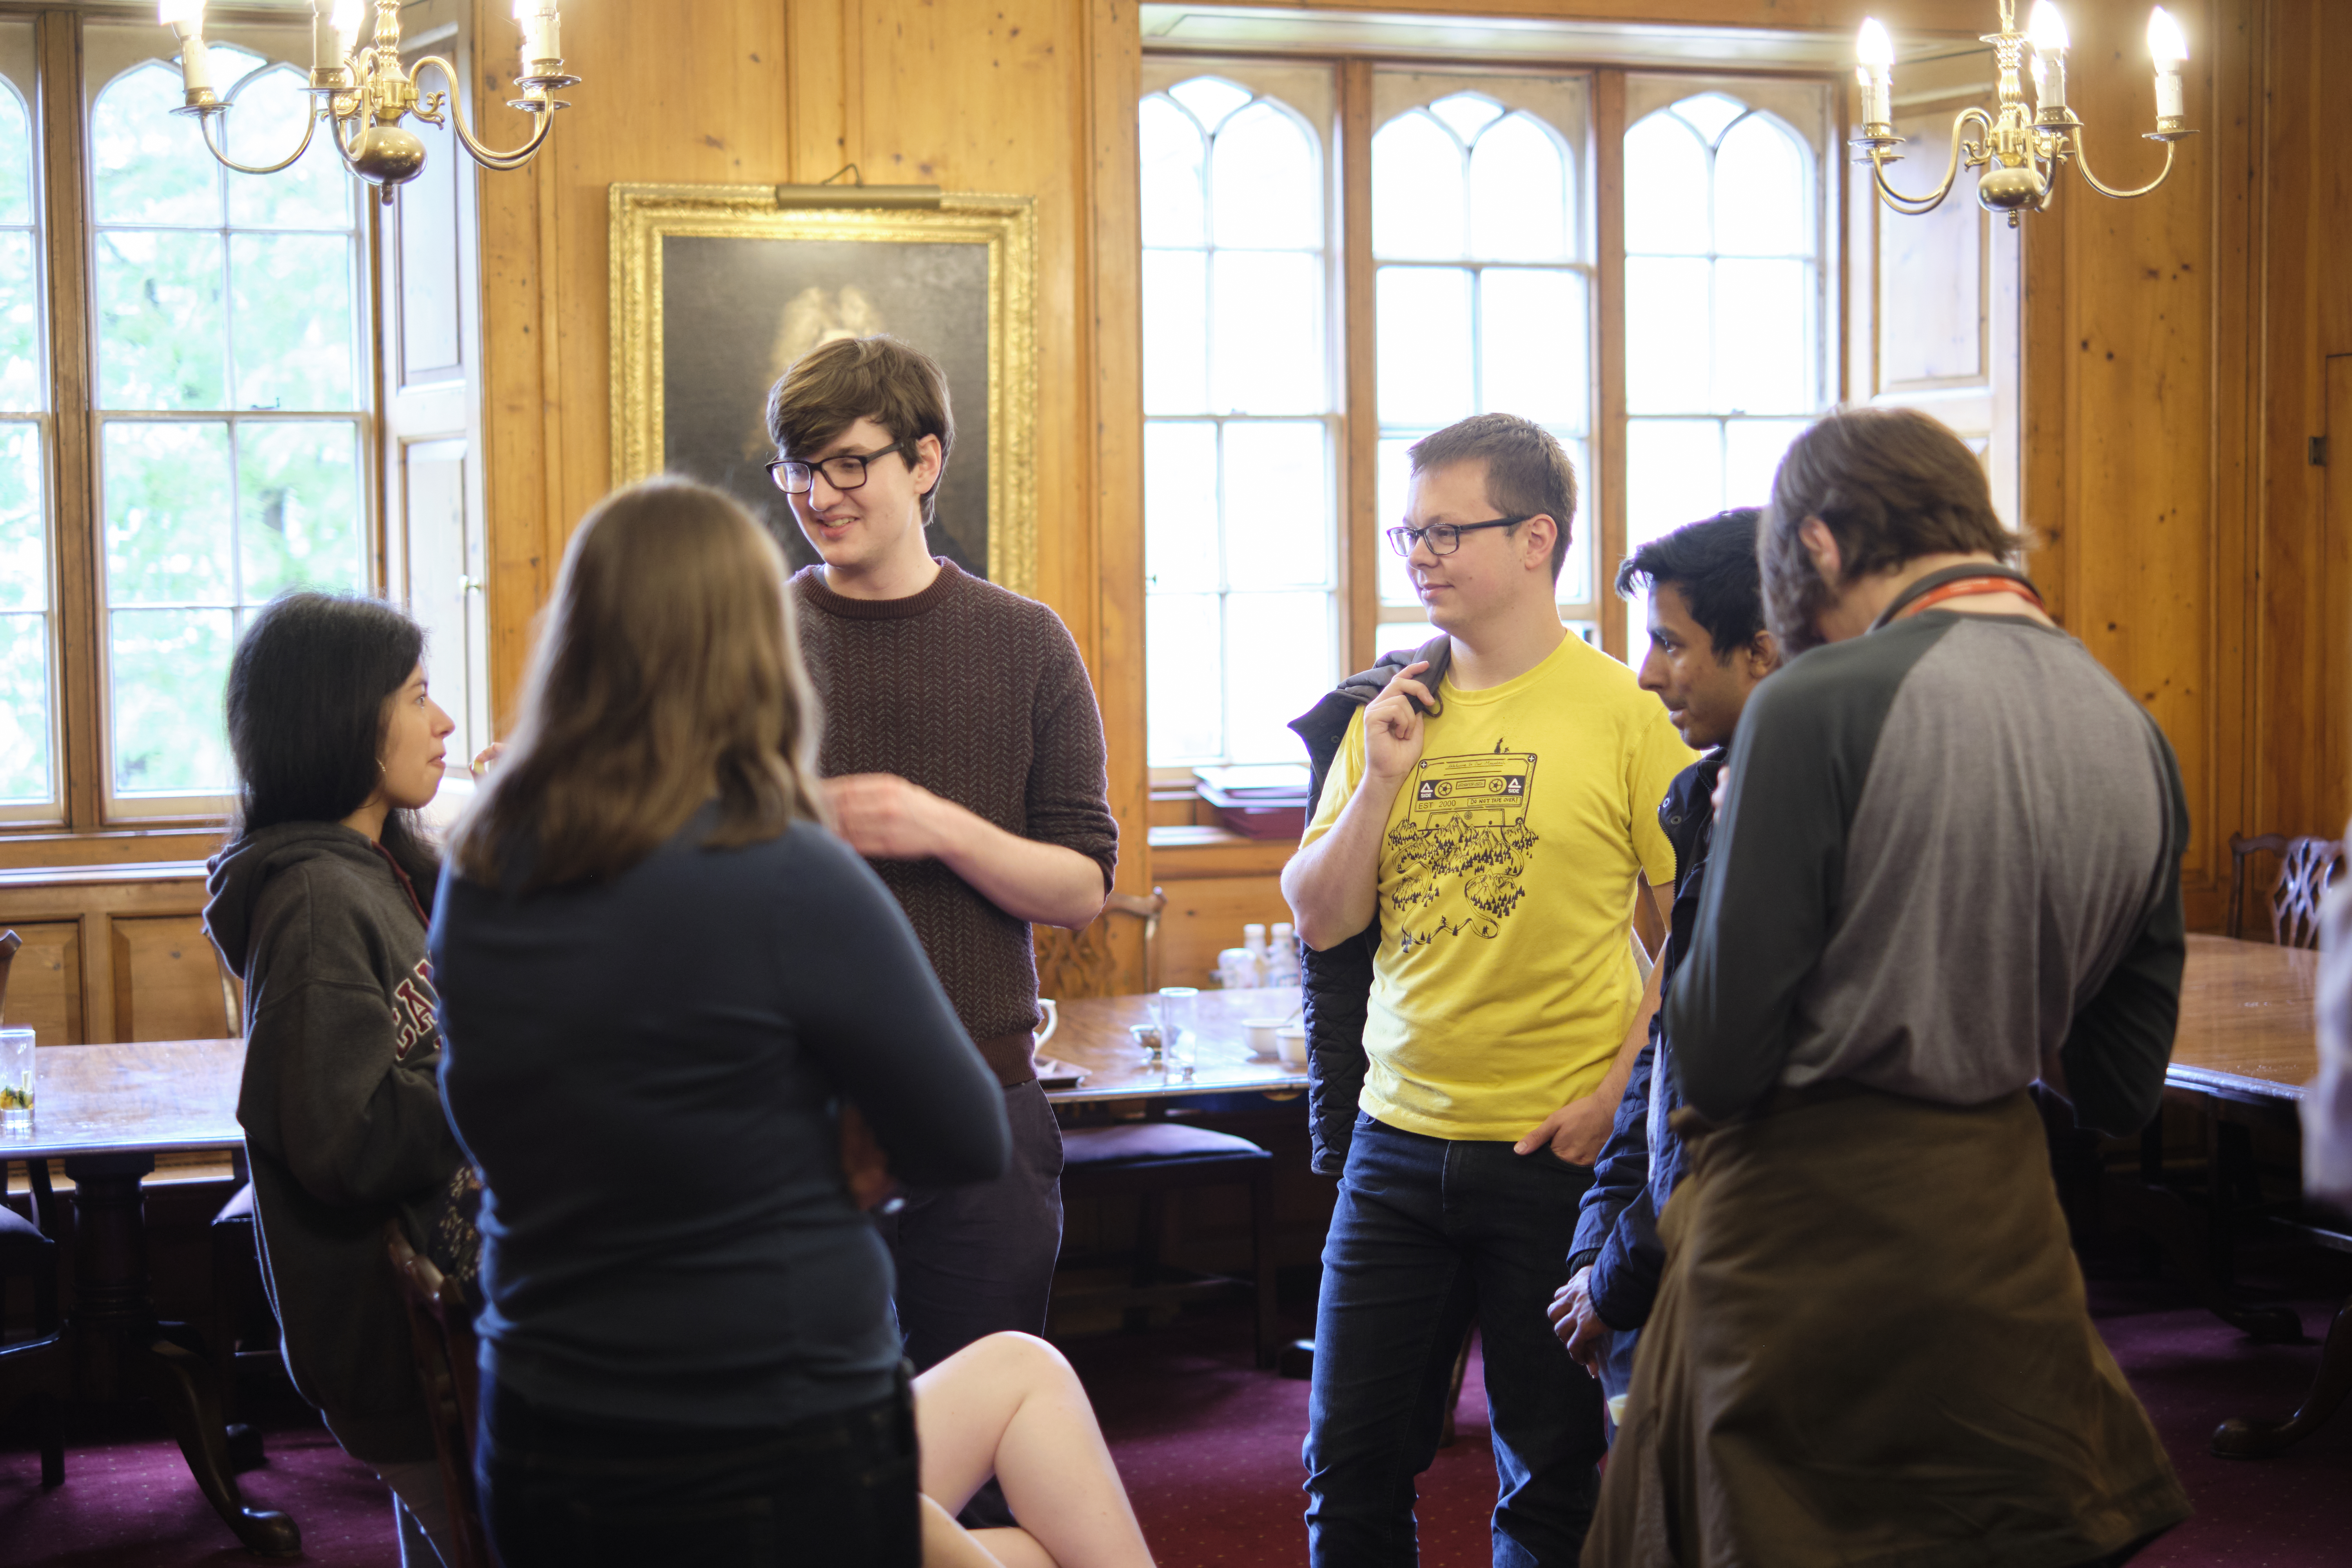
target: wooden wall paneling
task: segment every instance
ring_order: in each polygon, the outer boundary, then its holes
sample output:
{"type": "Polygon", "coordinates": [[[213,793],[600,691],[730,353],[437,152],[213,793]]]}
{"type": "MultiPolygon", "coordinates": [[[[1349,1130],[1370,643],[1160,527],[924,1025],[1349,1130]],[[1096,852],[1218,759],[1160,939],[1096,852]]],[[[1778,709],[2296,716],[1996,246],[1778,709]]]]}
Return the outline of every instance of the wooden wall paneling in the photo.
{"type": "Polygon", "coordinates": [[[1287,922],[1293,919],[1278,886],[1281,870],[1297,847],[1289,840],[1252,840],[1222,832],[1176,829],[1165,831],[1188,842],[1156,851],[1153,863],[1167,900],[1160,931],[1158,976],[1160,985],[1212,985],[1217,955],[1222,950],[1241,945],[1244,924],[1287,922]]]}
{"type": "MultiPolygon", "coordinates": [[[[2249,715],[2255,735],[2273,733],[2282,725],[2317,719],[2323,687],[2316,620],[2323,600],[2319,487],[2307,462],[2307,439],[2326,420],[2319,362],[2310,349],[2317,269],[2329,264],[2309,249],[2315,219],[2304,199],[2314,176],[2307,157],[2315,103],[2311,6],[2289,0],[2258,9],[2265,36],[2253,44],[2262,79],[2260,121],[2250,140],[2251,198],[2258,203],[2262,254],[2249,281],[2259,292],[2263,331],[2256,351],[2269,362],[2258,399],[2249,412],[2258,417],[2252,455],[2258,471],[2257,527],[2250,535],[2249,715]]],[[[2325,749],[2314,744],[2273,756],[2249,755],[2245,832],[2317,831],[2304,811],[2315,795],[2325,749]]]]}
{"type": "MultiPolygon", "coordinates": [[[[2067,625],[2160,722],[2179,755],[2195,827],[2184,875],[2194,925],[2217,920],[2228,874],[2225,824],[2235,819],[2241,790],[2241,704],[2232,699],[2242,561],[2243,499],[2215,478],[2243,441],[2225,422],[2214,357],[2242,322],[2242,300],[2229,300],[2219,263],[2243,237],[2224,233],[2223,173],[2232,166],[2231,116],[2242,128],[2253,111],[2242,57],[2214,27],[2211,6],[2185,5],[2179,12],[2198,52],[2187,80],[2189,122],[2205,128],[2158,194],[2122,203],[2098,197],[2070,173],[2051,210],[2026,221],[2056,227],[2063,255],[2063,333],[2034,340],[2030,352],[2065,359],[2062,416],[2055,426],[2037,412],[2033,463],[2064,465],[2063,498],[2050,550],[2062,552],[2067,625]]],[[[2089,125],[2092,163],[2110,184],[2145,182],[2161,158],[2136,134],[2152,112],[2147,74],[2133,64],[2146,13],[2132,0],[2094,0],[2069,12],[2081,59],[2103,65],[2075,73],[2074,105],[2089,125]]]]}
{"type": "Polygon", "coordinates": [[[844,51],[851,33],[845,13],[845,0],[794,0],[785,6],[788,134],[790,179],[796,183],[820,183],[849,163],[845,92],[855,74],[844,51]]]}
{"type": "Polygon", "coordinates": [[[1339,207],[1341,255],[1339,321],[1342,326],[1343,452],[1340,519],[1341,596],[1348,628],[1341,668],[1350,672],[1370,668],[1378,659],[1377,626],[1380,616],[1379,553],[1388,548],[1381,531],[1397,520],[1379,516],[1377,355],[1371,216],[1370,143],[1373,132],[1373,65],[1355,59],[1339,68],[1339,120],[1336,147],[1340,171],[1339,207]]]}
{"type": "Polygon", "coordinates": [[[1169,901],[1160,926],[1159,977],[1161,985],[1213,985],[1218,952],[1242,945],[1244,924],[1286,922],[1293,917],[1280,891],[1278,871],[1273,875],[1234,876],[1162,880],[1169,901]]]}
{"type": "Polygon", "coordinates": [[[215,953],[197,915],[114,917],[108,921],[113,963],[117,1039],[131,1041],[214,1038],[236,1032],[215,953]]]}
{"type": "MultiPolygon", "coordinates": [[[[609,489],[607,187],[616,181],[733,183],[785,180],[784,7],[740,0],[676,0],[664,5],[595,5],[564,18],[569,68],[587,79],[563,95],[576,106],[561,116],[544,149],[526,171],[479,179],[487,393],[493,703],[504,728],[562,549],[578,518],[609,489]]],[[[499,0],[476,0],[481,133],[498,146],[515,145],[530,132],[528,117],[504,107],[514,65],[510,8],[499,0]]]]}
{"type": "Polygon", "coordinates": [[[2352,353],[2330,354],[2325,361],[2325,405],[2322,531],[2325,546],[2325,596],[2318,623],[2324,637],[2319,658],[2322,675],[2320,721],[2321,787],[2314,809],[2315,830],[2331,837],[2344,835],[2352,807],[2352,353]]]}
{"type": "Polygon", "coordinates": [[[1081,179],[1090,165],[1085,120],[1084,51],[1064,48],[1086,15],[1076,0],[1003,0],[992,5],[935,7],[912,0],[862,0],[850,9],[858,42],[857,95],[851,106],[851,145],[868,181],[937,183],[951,190],[1017,193],[1035,198],[1038,229],[1037,575],[1035,595],[1060,613],[1092,667],[1096,663],[1097,584],[1092,535],[1089,343],[1090,312],[1083,312],[1079,237],[1081,179]]]}
{"type": "MultiPolygon", "coordinates": [[[[1142,519],[1141,285],[1137,111],[1141,59],[1132,0],[1086,0],[1087,193],[1082,210],[1091,215],[1089,269],[1092,308],[1086,332],[1093,362],[1090,408],[1094,486],[1086,526],[1096,548],[1097,621],[1093,672],[1108,743],[1109,803],[1123,829],[1117,884],[1120,890],[1142,895],[1154,885],[1148,831],[1150,803],[1145,700],[1145,594],[1142,519]]],[[[1116,920],[1107,928],[1118,993],[1143,991],[1148,979],[1141,921],[1116,920]]]]}
{"type": "Polygon", "coordinates": [[[2255,145],[2260,216],[2257,289],[2260,315],[2258,400],[2251,410],[2256,467],[2249,641],[2252,647],[2247,830],[2333,835],[2344,829],[2347,798],[2346,626],[2352,618],[2352,587],[2341,567],[2345,527],[2340,466],[2352,438],[2335,383],[2339,355],[2352,354],[2352,274],[2342,259],[2352,247],[2352,181],[2347,178],[2341,139],[2352,135],[2352,105],[2330,86],[2352,67],[2352,19],[2344,6],[2314,0],[2273,0],[2258,16],[2262,113],[2255,145]],[[2327,465],[2314,463],[2311,440],[2328,436],[2327,465]]]}
{"type": "Polygon", "coordinates": [[[1626,125],[1626,72],[1604,68],[1594,73],[1593,101],[1594,234],[1597,251],[1595,278],[1596,475],[1587,476],[1587,527],[1596,529],[1595,591],[1602,607],[1600,618],[1603,650],[1622,661],[1630,657],[1629,605],[1614,594],[1614,571],[1626,553],[1628,458],[1624,380],[1626,349],[1625,289],[1622,238],[1624,206],[1623,146],[1626,125]]]}
{"type": "MultiPolygon", "coordinates": [[[[609,485],[607,188],[615,182],[737,183],[819,179],[855,161],[868,182],[917,182],[1034,196],[1039,218],[1038,596],[1063,616],[1104,692],[1113,677],[1132,694],[1105,698],[1113,747],[1113,802],[1131,847],[1142,845],[1147,804],[1141,763],[1140,543],[1139,537],[1140,455],[1139,416],[1139,258],[1134,258],[1133,91],[1140,37],[1130,0],[1016,0],[996,6],[938,6],[917,0],[809,0],[788,6],[741,0],[684,0],[664,6],[595,6],[566,19],[566,58],[585,79],[529,174],[481,179],[495,704],[505,721],[568,531],[609,485]]],[[[509,145],[529,130],[485,67],[483,133],[509,145]]],[[[476,0],[478,36],[510,38],[503,4],[476,0]]],[[[1130,855],[1136,889],[1149,887],[1148,855],[1130,855]]]]}
{"type": "MultiPolygon", "coordinates": [[[[179,931],[193,933],[194,954],[212,973],[212,948],[201,933],[200,916],[205,898],[203,863],[168,862],[139,865],[104,865],[0,871],[0,929],[17,929],[31,948],[37,926],[53,949],[70,942],[70,952],[51,984],[59,989],[42,1006],[62,1020],[65,1044],[104,1043],[131,1037],[121,1031],[134,1004],[145,1005],[147,973],[138,964],[124,967],[121,950],[109,928],[120,917],[155,917],[180,921],[179,931]]],[[[215,972],[211,1026],[199,1033],[214,1035],[222,1016],[215,972]]],[[[143,940],[133,952],[142,960],[156,948],[143,940]]],[[[23,979],[27,954],[20,954],[16,974],[23,979]]],[[[161,933],[158,927],[139,930],[142,939],[161,933]]],[[[165,1016],[179,1016],[172,1004],[165,1002],[165,1016]]]]}
{"type": "Polygon", "coordinates": [[[80,921],[70,919],[0,926],[16,931],[24,944],[13,961],[1,1022],[11,1027],[34,1028],[37,1047],[78,1043],[84,1039],[81,999],[80,921]]]}

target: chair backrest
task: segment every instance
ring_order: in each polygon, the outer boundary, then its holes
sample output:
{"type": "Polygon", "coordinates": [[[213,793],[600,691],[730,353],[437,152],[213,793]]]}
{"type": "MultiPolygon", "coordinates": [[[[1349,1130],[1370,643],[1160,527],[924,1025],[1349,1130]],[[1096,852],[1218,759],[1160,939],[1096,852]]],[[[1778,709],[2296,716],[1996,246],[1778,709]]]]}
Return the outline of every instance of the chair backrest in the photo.
{"type": "Polygon", "coordinates": [[[1113,892],[1100,916],[1076,932],[1045,927],[1035,928],[1040,994],[1059,999],[1108,996],[1116,993],[1118,965],[1109,929],[1112,919],[1121,917],[1142,920],[1145,974],[1142,989],[1150,992],[1158,986],[1158,939],[1160,921],[1167,900],[1163,891],[1156,887],[1149,896],[1113,892]]]}
{"type": "Polygon", "coordinates": [[[233,969],[218,949],[214,948],[219,973],[223,1001],[225,1037],[241,1037],[245,1033],[242,1015],[243,978],[233,969]]]}
{"type": "Polygon", "coordinates": [[[5,997],[10,972],[15,955],[22,944],[22,938],[13,930],[0,931],[0,1021],[5,1021],[5,997]]]}
{"type": "Polygon", "coordinates": [[[2249,860],[2255,855],[2266,853],[2278,857],[2278,871],[2268,895],[2273,942],[2278,945],[2309,949],[2318,946],[2320,901],[2346,862],[2346,842],[2312,837],[2269,835],[2249,837],[2232,834],[2230,842],[2232,858],[2232,877],[2226,931],[2231,938],[2243,938],[2249,860]]]}
{"type": "Polygon", "coordinates": [[[473,1450],[478,1408],[478,1341],[462,1291],[411,1245],[399,1219],[385,1223],[385,1245],[405,1309],[419,1380],[432,1426],[458,1557],[448,1568],[492,1568],[473,1487],[473,1450]]]}

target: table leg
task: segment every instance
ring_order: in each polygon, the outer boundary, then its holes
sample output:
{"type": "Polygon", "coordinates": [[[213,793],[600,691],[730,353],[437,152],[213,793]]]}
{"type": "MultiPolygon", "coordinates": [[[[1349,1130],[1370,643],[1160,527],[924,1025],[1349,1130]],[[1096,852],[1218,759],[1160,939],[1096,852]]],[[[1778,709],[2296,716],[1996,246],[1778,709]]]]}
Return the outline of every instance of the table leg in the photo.
{"type": "Polygon", "coordinates": [[[2352,1300],[2337,1310],[2324,1343],[2317,1375],[2301,1407],[2284,1423],[2232,1418],[2221,1424],[2210,1440],[2210,1451],[2220,1458],[2255,1458],[2273,1457],[2304,1438],[2326,1422],[2352,1393],[2352,1300]]]}
{"type": "Polygon", "coordinates": [[[76,1304],[70,1325],[83,1388],[106,1398],[126,1389],[149,1398],[164,1416],[206,1498],[247,1549],[268,1557],[292,1557],[299,1552],[299,1531],[293,1519],[279,1511],[246,1507],[229,1466],[216,1376],[211,1363],[165,1337],[155,1319],[150,1295],[142,1182],[154,1166],[149,1152],[68,1157],[64,1168],[76,1184],[75,1260],[76,1304]]]}

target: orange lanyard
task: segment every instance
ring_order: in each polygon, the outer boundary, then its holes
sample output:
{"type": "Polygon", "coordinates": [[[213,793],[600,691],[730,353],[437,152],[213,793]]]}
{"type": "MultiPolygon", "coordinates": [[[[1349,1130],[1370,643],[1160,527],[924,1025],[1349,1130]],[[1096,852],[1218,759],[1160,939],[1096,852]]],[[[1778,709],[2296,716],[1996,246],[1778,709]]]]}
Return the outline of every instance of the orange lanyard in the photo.
{"type": "Polygon", "coordinates": [[[1946,600],[1989,593],[2007,593],[2015,595],[2030,602],[2035,609],[2048,613],[2038,594],[2031,584],[2007,577],[1980,576],[1958,579],[1937,586],[1904,606],[1894,618],[1906,618],[1946,600]]]}

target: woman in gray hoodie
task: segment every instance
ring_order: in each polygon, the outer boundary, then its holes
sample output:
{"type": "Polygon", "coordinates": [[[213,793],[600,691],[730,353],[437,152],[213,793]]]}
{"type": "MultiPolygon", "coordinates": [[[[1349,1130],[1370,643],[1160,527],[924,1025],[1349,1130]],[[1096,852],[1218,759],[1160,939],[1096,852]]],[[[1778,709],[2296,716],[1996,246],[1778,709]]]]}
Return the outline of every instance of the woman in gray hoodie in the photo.
{"type": "Polygon", "coordinates": [[[374,599],[297,592],[262,610],[236,647],[226,689],[227,731],[241,784],[233,839],[211,862],[205,926],[215,944],[245,981],[247,1050],[238,1110],[251,1168],[264,1268],[290,1376],[348,1453],[373,1469],[394,1491],[405,1568],[432,1568],[449,1521],[402,1306],[384,1255],[383,1221],[399,1215],[420,1247],[434,1237],[468,1173],[440,1102],[438,1004],[425,945],[438,864],[410,816],[438,790],[452,722],[426,692],[422,629],[396,610],[374,599]]]}

